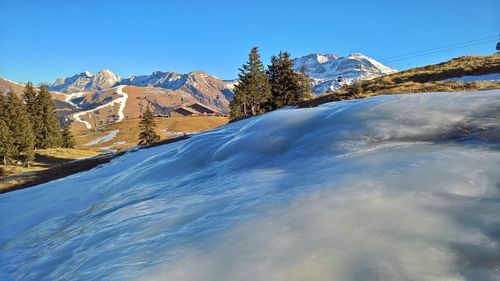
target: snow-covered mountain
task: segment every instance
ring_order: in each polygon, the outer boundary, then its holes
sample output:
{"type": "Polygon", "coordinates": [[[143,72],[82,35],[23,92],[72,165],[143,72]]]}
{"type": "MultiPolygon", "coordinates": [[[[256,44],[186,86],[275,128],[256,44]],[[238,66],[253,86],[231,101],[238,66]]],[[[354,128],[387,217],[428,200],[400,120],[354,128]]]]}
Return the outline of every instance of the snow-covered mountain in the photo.
{"type": "Polygon", "coordinates": [[[74,93],[84,91],[91,91],[107,89],[112,87],[122,79],[110,70],[108,69],[103,69],[97,73],[93,74],[87,71],[75,75],[71,77],[63,78],[58,78],[53,84],[47,83],[43,83],[48,90],[66,93],[74,93]]]}
{"type": "Polygon", "coordinates": [[[357,53],[344,57],[332,54],[321,54],[315,53],[294,59],[294,70],[298,72],[304,66],[307,74],[310,76],[314,94],[324,93],[330,89],[334,90],[345,84],[350,84],[357,79],[365,80],[374,78],[396,72],[397,70],[388,67],[367,56],[357,53]],[[340,76],[341,82],[337,82],[340,76]]]}
{"type": "Polygon", "coordinates": [[[279,110],[195,135],[186,140],[127,153],[97,168],[30,188],[0,195],[0,280],[291,280],[498,280],[500,259],[500,194],[498,169],[500,164],[498,109],[500,105],[500,90],[473,93],[442,93],[391,95],[325,104],[316,108],[279,110]]]}

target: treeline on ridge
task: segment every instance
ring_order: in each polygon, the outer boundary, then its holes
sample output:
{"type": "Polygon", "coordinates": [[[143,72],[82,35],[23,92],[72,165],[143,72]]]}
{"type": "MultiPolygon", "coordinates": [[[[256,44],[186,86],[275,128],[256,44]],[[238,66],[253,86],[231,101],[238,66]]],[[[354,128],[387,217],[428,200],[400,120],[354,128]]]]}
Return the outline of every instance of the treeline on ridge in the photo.
{"type": "Polygon", "coordinates": [[[42,149],[59,147],[70,148],[74,147],[75,141],[73,136],[70,131],[68,126],[65,126],[61,129],[50,93],[42,86],[37,90],[30,82],[25,87],[23,93],[22,98],[10,91],[6,96],[0,94],[0,159],[3,165],[8,165],[20,161],[23,165],[28,166],[35,156],[35,150],[42,149]]]}
{"type": "Polygon", "coordinates": [[[240,119],[260,114],[300,102],[310,98],[313,96],[309,79],[303,67],[298,74],[293,69],[293,63],[288,52],[281,52],[277,55],[271,56],[271,63],[266,71],[261,61],[257,46],[251,49],[247,63],[243,65],[238,74],[239,82],[235,87],[233,99],[230,104],[231,117],[234,119],[240,119]]]}

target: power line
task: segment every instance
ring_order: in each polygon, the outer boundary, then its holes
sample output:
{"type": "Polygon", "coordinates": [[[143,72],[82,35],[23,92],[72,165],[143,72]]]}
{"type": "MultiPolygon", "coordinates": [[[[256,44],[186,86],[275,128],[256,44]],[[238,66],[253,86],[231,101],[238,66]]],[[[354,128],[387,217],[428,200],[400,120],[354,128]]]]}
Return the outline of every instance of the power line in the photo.
{"type": "Polygon", "coordinates": [[[436,50],[451,47],[458,45],[467,44],[472,42],[485,40],[495,38],[497,38],[498,35],[489,35],[491,36],[482,37],[477,39],[459,42],[443,46],[440,47],[423,50],[412,52],[395,56],[387,57],[380,60],[389,60],[395,58],[416,54],[423,52],[433,51],[436,50]]]}
{"type": "Polygon", "coordinates": [[[387,63],[391,63],[395,62],[402,61],[414,58],[426,56],[438,53],[446,52],[449,51],[463,48],[468,47],[485,44],[485,43],[489,43],[496,42],[496,40],[487,40],[489,41],[480,42],[472,44],[464,45],[445,49],[439,50],[436,51],[423,53],[411,56],[403,57],[402,57],[398,59],[385,60],[382,62],[387,63]]]}
{"type": "Polygon", "coordinates": [[[476,39],[462,42],[448,45],[440,47],[429,49],[408,53],[396,56],[388,57],[378,60],[385,63],[390,62],[394,62],[422,56],[425,56],[442,52],[478,45],[494,42],[497,40],[492,38],[497,38],[497,35],[493,36],[490,36],[476,39]]]}

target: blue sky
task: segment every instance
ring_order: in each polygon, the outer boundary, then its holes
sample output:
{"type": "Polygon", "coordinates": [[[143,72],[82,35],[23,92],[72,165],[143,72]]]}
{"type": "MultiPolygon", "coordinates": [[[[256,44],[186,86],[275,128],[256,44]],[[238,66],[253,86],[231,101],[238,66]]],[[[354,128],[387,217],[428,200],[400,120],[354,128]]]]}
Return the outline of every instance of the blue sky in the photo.
{"type": "MultiPolygon", "coordinates": [[[[16,81],[53,82],[57,77],[68,76],[85,71],[95,72],[106,67],[124,77],[140,74],[148,74],[156,70],[183,72],[203,70],[224,79],[231,79],[236,77],[238,67],[246,60],[249,49],[258,45],[266,65],[272,54],[284,50],[291,52],[293,57],[315,52],[347,55],[354,52],[360,52],[378,60],[403,54],[425,50],[500,34],[500,0],[456,1],[363,1],[323,1],[317,0],[291,1],[204,1],[200,0],[154,1],[150,0],[132,1],[76,1],[42,1],[0,0],[0,76],[16,81]]],[[[494,52],[495,42],[491,42],[427,56],[388,62],[387,65],[400,69],[442,61],[462,54],[488,54],[494,52]]]]}

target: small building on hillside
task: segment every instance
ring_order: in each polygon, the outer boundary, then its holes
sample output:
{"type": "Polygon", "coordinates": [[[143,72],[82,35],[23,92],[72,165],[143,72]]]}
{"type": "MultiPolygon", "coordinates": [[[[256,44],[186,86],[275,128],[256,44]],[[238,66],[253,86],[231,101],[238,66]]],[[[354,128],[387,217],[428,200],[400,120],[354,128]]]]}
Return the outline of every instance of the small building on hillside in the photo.
{"type": "Polygon", "coordinates": [[[195,104],[187,105],[183,105],[173,109],[169,112],[167,116],[169,117],[190,116],[202,116],[206,115],[211,116],[223,116],[225,115],[221,112],[200,103],[193,103],[195,104]]]}

